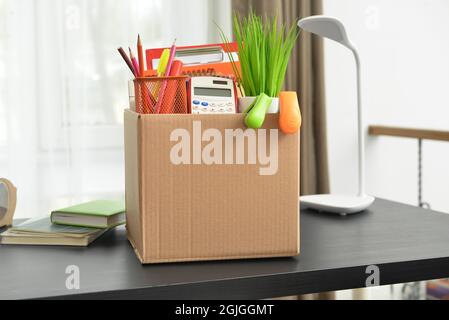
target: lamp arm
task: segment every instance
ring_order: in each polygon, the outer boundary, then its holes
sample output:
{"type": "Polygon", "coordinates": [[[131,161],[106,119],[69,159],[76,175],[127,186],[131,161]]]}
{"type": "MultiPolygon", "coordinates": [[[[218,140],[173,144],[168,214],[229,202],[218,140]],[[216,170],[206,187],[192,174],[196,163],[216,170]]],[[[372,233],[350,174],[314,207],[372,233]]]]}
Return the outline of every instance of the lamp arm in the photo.
{"type": "Polygon", "coordinates": [[[364,115],[362,103],[362,95],[361,76],[362,78],[361,61],[357,49],[352,43],[349,47],[353,53],[355,58],[357,73],[357,96],[358,118],[358,188],[359,196],[361,197],[365,196],[365,148],[364,125],[364,115]]]}

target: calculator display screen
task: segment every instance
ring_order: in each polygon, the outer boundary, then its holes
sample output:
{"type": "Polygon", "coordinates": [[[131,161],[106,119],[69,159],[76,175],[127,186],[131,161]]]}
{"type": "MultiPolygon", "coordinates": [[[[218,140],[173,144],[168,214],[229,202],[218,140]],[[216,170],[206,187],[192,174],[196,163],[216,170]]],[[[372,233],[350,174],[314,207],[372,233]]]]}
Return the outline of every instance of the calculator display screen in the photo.
{"type": "Polygon", "coordinates": [[[195,87],[194,90],[194,94],[198,96],[206,96],[225,97],[232,97],[232,91],[229,89],[208,88],[197,87],[195,87]]]}

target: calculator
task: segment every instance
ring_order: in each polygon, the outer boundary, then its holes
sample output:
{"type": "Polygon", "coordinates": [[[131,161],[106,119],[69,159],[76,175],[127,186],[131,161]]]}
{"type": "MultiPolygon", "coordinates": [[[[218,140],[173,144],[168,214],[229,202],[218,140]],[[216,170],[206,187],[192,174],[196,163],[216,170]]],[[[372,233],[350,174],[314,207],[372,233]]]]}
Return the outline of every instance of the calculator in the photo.
{"type": "Polygon", "coordinates": [[[190,88],[191,114],[233,114],[237,113],[237,99],[235,82],[231,79],[218,77],[201,76],[197,77],[192,77],[190,80],[190,88]]]}

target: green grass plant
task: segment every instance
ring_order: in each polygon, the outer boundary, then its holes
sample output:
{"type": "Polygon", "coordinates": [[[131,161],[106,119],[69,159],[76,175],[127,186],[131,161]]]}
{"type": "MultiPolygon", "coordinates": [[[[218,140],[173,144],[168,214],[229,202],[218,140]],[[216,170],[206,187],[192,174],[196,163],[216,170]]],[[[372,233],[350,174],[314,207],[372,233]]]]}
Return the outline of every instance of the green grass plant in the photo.
{"type": "MultiPolygon", "coordinates": [[[[238,45],[239,52],[238,52],[241,69],[241,74],[236,66],[231,54],[229,54],[238,81],[243,88],[246,96],[258,96],[263,93],[271,97],[278,97],[283,86],[291,54],[299,35],[299,30],[295,24],[287,29],[286,24],[279,24],[277,17],[271,18],[267,17],[263,18],[251,12],[248,17],[242,17],[238,14],[233,14],[233,25],[235,38],[238,45]]],[[[224,43],[229,44],[229,40],[221,29],[220,32],[224,43]]]]}

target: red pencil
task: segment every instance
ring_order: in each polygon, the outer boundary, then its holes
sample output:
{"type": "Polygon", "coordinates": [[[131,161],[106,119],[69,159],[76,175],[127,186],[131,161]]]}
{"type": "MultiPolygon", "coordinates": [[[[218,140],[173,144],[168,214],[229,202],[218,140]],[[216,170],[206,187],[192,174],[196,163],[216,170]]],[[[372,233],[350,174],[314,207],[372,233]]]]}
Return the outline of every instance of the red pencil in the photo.
{"type": "Polygon", "coordinates": [[[139,65],[136,58],[133,53],[130,47],[129,46],[129,51],[130,57],[136,77],[140,77],[140,70],[139,65]]]}
{"type": "Polygon", "coordinates": [[[139,72],[142,77],[144,76],[145,68],[143,50],[141,39],[139,34],[138,36],[137,48],[138,52],[138,59],[139,65],[140,67],[139,72]]]}
{"type": "Polygon", "coordinates": [[[131,61],[127,55],[122,47],[121,46],[118,50],[120,54],[129,68],[133,74],[135,77],[136,75],[136,74],[133,66],[131,61]]]}
{"type": "MultiPolygon", "coordinates": [[[[145,85],[141,85],[141,92],[143,99],[143,108],[142,113],[151,113],[154,105],[156,102],[153,96],[148,90],[148,89],[145,85]]],[[[139,65],[130,47],[129,49],[130,55],[133,66],[136,71],[137,77],[140,77],[139,65]]]]}

